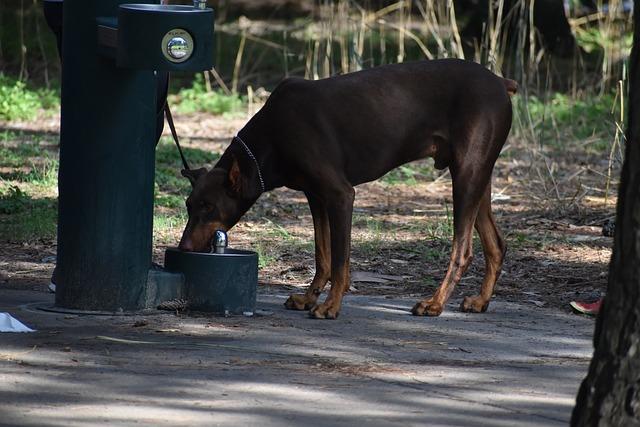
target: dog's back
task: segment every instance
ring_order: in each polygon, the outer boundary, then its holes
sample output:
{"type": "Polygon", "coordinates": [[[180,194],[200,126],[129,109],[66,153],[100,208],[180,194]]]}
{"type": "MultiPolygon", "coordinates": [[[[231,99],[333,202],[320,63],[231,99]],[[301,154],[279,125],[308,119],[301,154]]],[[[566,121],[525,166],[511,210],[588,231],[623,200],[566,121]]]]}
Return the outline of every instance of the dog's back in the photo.
{"type": "MultiPolygon", "coordinates": [[[[475,120],[484,120],[497,126],[511,126],[511,106],[505,81],[480,65],[471,62],[453,59],[444,59],[383,66],[348,74],[315,81],[293,78],[285,80],[276,88],[263,109],[253,120],[259,121],[270,120],[269,125],[261,124],[261,128],[271,128],[271,135],[264,135],[289,162],[314,162],[327,158],[339,164],[353,185],[373,180],[383,175],[391,169],[407,162],[429,156],[434,158],[436,167],[441,169],[449,166],[458,134],[466,132],[475,120]]],[[[313,165],[299,164],[300,168],[305,169],[313,165]]]]}

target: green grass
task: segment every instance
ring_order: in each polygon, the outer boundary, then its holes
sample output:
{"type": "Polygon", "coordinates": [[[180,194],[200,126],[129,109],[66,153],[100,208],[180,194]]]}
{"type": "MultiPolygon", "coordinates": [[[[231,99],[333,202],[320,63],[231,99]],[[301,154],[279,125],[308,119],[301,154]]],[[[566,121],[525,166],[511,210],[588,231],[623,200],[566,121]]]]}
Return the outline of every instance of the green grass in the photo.
{"type": "Polygon", "coordinates": [[[427,238],[435,240],[450,241],[453,237],[453,223],[451,218],[443,218],[442,220],[438,220],[430,222],[426,224],[425,231],[427,238]]]}
{"type": "MultiPolygon", "coordinates": [[[[24,165],[26,159],[36,157],[41,154],[41,149],[34,144],[20,144],[15,147],[8,147],[0,146],[0,165],[8,167],[20,167],[24,165]]],[[[7,132],[4,137],[0,138],[0,140],[16,139],[16,135],[7,132]]]]}
{"type": "Polygon", "coordinates": [[[23,242],[38,239],[53,239],[56,234],[57,212],[57,200],[55,195],[57,186],[58,160],[48,149],[40,144],[46,137],[35,135],[28,135],[18,132],[5,131],[0,134],[0,166],[4,170],[0,174],[0,239],[7,241],[23,242]]]}
{"type": "Polygon", "coordinates": [[[14,78],[0,73],[0,120],[12,121],[15,120],[30,120],[35,118],[39,111],[44,110],[52,110],[59,108],[59,94],[55,91],[42,88],[32,88],[25,83],[14,78]]]}
{"type": "Polygon", "coordinates": [[[186,210],[182,209],[174,212],[166,213],[160,213],[156,212],[154,215],[154,219],[153,230],[155,243],[178,245],[173,233],[176,230],[182,230],[187,222],[187,217],[186,210]]]}
{"type": "Polygon", "coordinates": [[[434,218],[426,223],[424,229],[426,236],[430,239],[450,242],[453,237],[454,232],[453,217],[451,207],[446,203],[444,203],[445,217],[443,218],[434,218]]]}
{"type": "Polygon", "coordinates": [[[386,221],[366,215],[354,214],[352,221],[354,233],[354,246],[366,256],[372,256],[390,250],[396,237],[396,233],[401,230],[421,237],[425,243],[419,243],[412,249],[402,249],[424,256],[425,261],[429,261],[442,258],[442,254],[439,249],[434,249],[430,245],[443,243],[449,245],[453,235],[453,219],[448,205],[444,205],[445,218],[418,218],[400,226],[393,222],[386,221]]]}
{"type": "MultiPolygon", "coordinates": [[[[59,91],[43,88],[34,87],[13,77],[0,73],[0,120],[10,121],[21,120],[34,120],[40,111],[49,112],[59,110],[59,91]]],[[[190,87],[181,89],[177,94],[170,95],[169,100],[175,106],[175,110],[182,113],[204,112],[221,115],[238,113],[243,112],[246,105],[246,99],[238,94],[226,94],[220,91],[207,91],[203,80],[202,73],[197,73],[190,87]]]]}
{"type": "Polygon", "coordinates": [[[52,239],[56,236],[57,212],[57,200],[50,198],[36,198],[16,185],[0,187],[0,238],[7,241],[27,241],[35,239],[52,239]]]}
{"type": "Polygon", "coordinates": [[[256,251],[258,255],[258,268],[261,269],[265,268],[272,264],[276,261],[275,251],[272,245],[259,240],[252,249],[256,251]]]}
{"type": "Polygon", "coordinates": [[[42,138],[38,136],[26,136],[20,133],[6,131],[0,134],[0,166],[6,170],[0,174],[0,180],[14,181],[39,187],[40,190],[54,189],[57,185],[58,163],[55,153],[50,152],[48,148],[40,145],[42,138]]]}
{"type": "Polygon", "coordinates": [[[529,234],[519,231],[511,232],[508,236],[509,245],[515,248],[520,248],[526,246],[530,243],[530,238],[529,234]]]}
{"type": "Polygon", "coordinates": [[[46,190],[55,188],[57,185],[58,172],[59,164],[57,159],[46,157],[40,162],[36,163],[32,163],[29,172],[24,173],[20,178],[21,181],[39,187],[46,190]]]}
{"type": "Polygon", "coordinates": [[[432,247],[425,244],[421,245],[421,249],[420,253],[424,262],[432,263],[439,262],[449,257],[449,251],[445,250],[444,251],[438,247],[432,247]]]}
{"type": "MultiPolygon", "coordinates": [[[[0,134],[0,167],[4,168],[0,176],[0,238],[6,241],[26,241],[36,238],[48,239],[55,237],[57,214],[56,196],[57,188],[58,162],[55,151],[48,150],[40,143],[47,139],[41,136],[5,131],[0,134]]],[[[169,139],[163,139],[157,148],[155,205],[161,209],[155,213],[154,230],[157,242],[168,244],[175,244],[175,233],[186,225],[186,214],[184,202],[190,191],[190,184],[180,173],[182,165],[176,148],[169,139]]],[[[206,166],[210,167],[219,157],[219,153],[193,148],[184,147],[185,155],[194,167],[206,166]]]]}
{"type": "Polygon", "coordinates": [[[360,214],[355,214],[352,220],[353,230],[357,232],[353,236],[353,246],[366,257],[370,257],[383,252],[387,249],[389,240],[393,239],[391,234],[394,229],[393,225],[371,216],[360,214]]]}
{"type": "MultiPolygon", "coordinates": [[[[49,193],[54,192],[57,185],[58,165],[58,160],[45,155],[44,157],[32,160],[28,159],[24,159],[24,167],[8,172],[0,173],[0,180],[23,183],[34,189],[38,188],[38,193],[49,193]]],[[[0,161],[0,166],[7,166],[2,164],[0,161]]]]}
{"type": "Polygon", "coordinates": [[[517,97],[514,102],[514,129],[516,134],[531,136],[531,132],[533,128],[534,137],[541,145],[550,145],[557,148],[562,148],[567,144],[593,139],[594,143],[589,146],[599,152],[606,151],[615,133],[616,122],[619,118],[619,104],[615,94],[594,95],[581,99],[576,99],[561,93],[553,93],[544,98],[530,96],[526,105],[523,97],[517,97]]]}
{"type": "MultiPolygon", "coordinates": [[[[188,180],[182,176],[180,172],[183,167],[176,147],[170,138],[162,138],[156,149],[156,174],[155,179],[156,183],[155,194],[156,205],[175,209],[184,207],[184,200],[188,195],[191,188],[188,180]]],[[[220,153],[203,150],[196,148],[183,147],[184,154],[192,168],[198,168],[203,166],[210,167],[219,159],[220,153]]]]}
{"type": "MultiPolygon", "coordinates": [[[[182,163],[176,146],[170,137],[163,137],[159,143],[156,150],[156,165],[160,167],[166,167],[179,170],[182,169],[182,163]]],[[[210,165],[220,158],[220,153],[196,148],[182,147],[183,152],[191,167],[196,168],[206,165],[210,165]]]]}
{"type": "Polygon", "coordinates": [[[588,53],[600,51],[606,49],[619,50],[625,57],[629,55],[631,50],[633,39],[633,32],[628,32],[620,34],[620,28],[613,28],[608,34],[603,32],[598,26],[593,26],[584,28],[578,28],[575,34],[576,42],[588,53]]]}
{"type": "Polygon", "coordinates": [[[217,90],[207,91],[202,75],[202,73],[197,73],[190,88],[184,88],[180,90],[178,94],[169,96],[169,102],[176,107],[176,111],[183,113],[206,112],[220,115],[238,113],[243,111],[247,100],[237,94],[227,94],[217,90]]]}
{"type": "MultiPolygon", "coordinates": [[[[181,194],[177,195],[173,194],[168,194],[161,191],[159,187],[156,186],[155,199],[155,205],[171,209],[179,209],[185,207],[185,202],[186,196],[181,194]]],[[[185,192],[186,195],[186,189],[185,192]]]]}
{"type": "Polygon", "coordinates": [[[289,242],[300,240],[295,236],[288,232],[282,225],[278,224],[267,218],[263,218],[265,221],[267,226],[264,233],[266,237],[271,237],[276,239],[280,241],[289,242]]]}
{"type": "Polygon", "coordinates": [[[432,165],[430,160],[422,160],[402,165],[392,170],[382,177],[380,181],[386,184],[391,185],[405,184],[408,185],[416,185],[420,182],[431,181],[435,176],[435,170],[432,165]]]}

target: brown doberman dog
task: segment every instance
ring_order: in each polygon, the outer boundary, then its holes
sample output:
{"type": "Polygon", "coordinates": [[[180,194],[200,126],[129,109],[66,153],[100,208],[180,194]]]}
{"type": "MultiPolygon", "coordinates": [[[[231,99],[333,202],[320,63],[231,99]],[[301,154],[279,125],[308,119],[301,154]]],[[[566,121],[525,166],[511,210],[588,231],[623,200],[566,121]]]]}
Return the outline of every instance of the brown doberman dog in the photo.
{"type": "Polygon", "coordinates": [[[445,59],[384,66],[321,80],[286,79],[276,88],[263,107],[235,137],[214,168],[183,171],[194,187],[186,202],[189,216],[179,247],[185,251],[209,251],[215,230],[227,230],[234,226],[263,192],[282,186],[305,192],[314,222],[316,271],[312,282],[305,294],[292,294],[285,304],[288,309],[309,310],[312,317],[333,319],[338,316],[343,295],[349,286],[350,247],[354,186],[379,178],[395,167],[417,159],[433,157],[437,169],[449,168],[453,183],[453,248],[446,276],[434,295],[419,302],[411,309],[414,315],[438,316],[472,259],[472,242],[474,225],[481,239],[486,261],[486,271],[479,295],[464,298],[460,309],[470,312],[485,312],[500,272],[506,248],[491,211],[491,173],[511,128],[512,108],[509,96],[517,91],[516,82],[497,76],[476,63],[452,59],[445,59]],[[326,300],[319,304],[318,297],[329,280],[331,287],[326,300]]]}

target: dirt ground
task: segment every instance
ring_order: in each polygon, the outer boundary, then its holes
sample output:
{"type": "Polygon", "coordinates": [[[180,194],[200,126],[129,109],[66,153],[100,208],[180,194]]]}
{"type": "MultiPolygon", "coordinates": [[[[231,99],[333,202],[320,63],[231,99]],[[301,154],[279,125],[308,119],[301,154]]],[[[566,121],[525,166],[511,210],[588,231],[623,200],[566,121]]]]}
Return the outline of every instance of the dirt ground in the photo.
{"type": "MultiPolygon", "coordinates": [[[[579,149],[532,148],[512,134],[494,170],[493,188],[494,198],[493,209],[508,245],[508,252],[501,277],[496,288],[495,298],[509,302],[521,302],[569,311],[568,302],[575,299],[591,299],[600,296],[606,286],[612,239],[601,235],[602,223],[614,217],[616,197],[604,197],[607,160],[579,149]]],[[[386,179],[358,186],[353,231],[352,266],[354,282],[350,292],[367,295],[397,295],[421,297],[434,291],[445,274],[451,245],[451,185],[447,172],[424,172],[424,165],[432,165],[431,159],[415,166],[417,171],[409,184],[386,179]]],[[[262,196],[243,221],[230,232],[231,246],[257,250],[262,257],[259,283],[265,288],[292,289],[307,285],[313,275],[313,226],[304,195],[283,188],[262,196]]],[[[0,242],[0,286],[45,291],[54,264],[56,248],[53,239],[24,243],[0,242]]],[[[199,114],[177,117],[178,129],[185,146],[221,152],[245,121],[245,117],[229,119],[199,114]]],[[[456,290],[454,297],[477,293],[483,275],[484,263],[479,242],[476,236],[473,263],[456,290]]],[[[57,117],[32,123],[0,123],[0,130],[20,130],[57,136],[57,117]]],[[[155,240],[154,261],[161,263],[165,247],[175,245],[182,231],[179,224],[155,240]]],[[[614,181],[608,194],[617,194],[614,181]]],[[[618,177],[615,167],[612,176],[618,177]]]]}
{"type": "Polygon", "coordinates": [[[0,312],[11,312],[37,332],[25,334],[2,334],[0,353],[0,426],[105,426],[308,426],[434,426],[548,427],[568,425],[580,381],[584,378],[592,352],[593,319],[533,305],[495,301],[484,315],[456,312],[457,297],[439,318],[417,318],[407,313],[415,301],[411,297],[350,295],[345,300],[339,321],[317,321],[300,312],[283,309],[286,292],[260,293],[257,300],[262,314],[253,317],[180,314],[165,312],[127,316],[93,316],[46,312],[37,308],[54,302],[53,294],[0,289],[0,312]]]}

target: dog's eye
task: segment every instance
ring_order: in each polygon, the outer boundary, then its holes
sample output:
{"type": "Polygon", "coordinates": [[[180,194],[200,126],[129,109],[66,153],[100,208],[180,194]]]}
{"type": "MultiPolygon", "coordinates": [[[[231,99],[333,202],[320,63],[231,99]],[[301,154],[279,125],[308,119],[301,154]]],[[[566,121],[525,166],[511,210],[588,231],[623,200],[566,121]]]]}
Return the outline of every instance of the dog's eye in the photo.
{"type": "Polygon", "coordinates": [[[199,207],[203,210],[208,211],[214,208],[213,207],[213,206],[205,201],[201,201],[203,202],[200,202],[199,207]]]}

